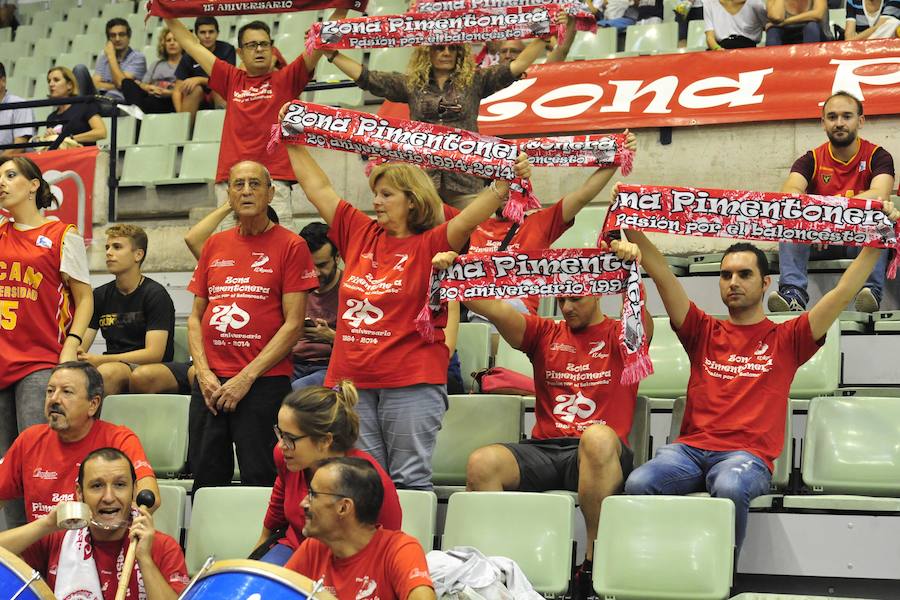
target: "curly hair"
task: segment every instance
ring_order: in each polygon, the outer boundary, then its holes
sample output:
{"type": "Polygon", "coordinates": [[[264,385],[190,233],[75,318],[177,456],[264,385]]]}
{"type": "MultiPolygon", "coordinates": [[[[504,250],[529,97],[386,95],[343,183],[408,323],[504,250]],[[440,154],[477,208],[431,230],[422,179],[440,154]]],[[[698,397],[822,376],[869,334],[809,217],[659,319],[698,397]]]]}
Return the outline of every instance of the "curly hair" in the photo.
{"type": "MultiPolygon", "coordinates": [[[[427,86],[431,73],[432,65],[430,51],[430,47],[426,46],[415,47],[407,67],[407,75],[411,89],[423,89],[427,86]]],[[[453,86],[459,91],[467,89],[473,82],[476,67],[469,44],[457,45],[458,51],[451,81],[453,86]]]]}
{"type": "Polygon", "coordinates": [[[416,234],[422,233],[439,225],[443,219],[443,204],[431,179],[426,172],[417,166],[404,163],[392,162],[379,165],[373,169],[369,177],[369,186],[373,192],[378,181],[384,176],[385,182],[397,190],[404,193],[412,205],[407,218],[407,227],[416,234]]]}
{"type": "Polygon", "coordinates": [[[163,27],[159,32],[156,49],[157,51],[157,55],[160,60],[167,60],[168,56],[167,56],[165,39],[171,31],[167,27],[163,27]]]}

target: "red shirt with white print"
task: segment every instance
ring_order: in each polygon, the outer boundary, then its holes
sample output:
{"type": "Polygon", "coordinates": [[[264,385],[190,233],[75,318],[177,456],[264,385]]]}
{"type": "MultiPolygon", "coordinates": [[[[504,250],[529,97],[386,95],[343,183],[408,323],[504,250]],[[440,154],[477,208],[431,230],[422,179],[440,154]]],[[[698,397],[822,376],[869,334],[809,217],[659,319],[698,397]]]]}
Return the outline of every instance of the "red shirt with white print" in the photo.
{"type": "MultiPolygon", "coordinates": [[[[188,288],[195,296],[209,300],[202,319],[202,333],[204,348],[210,369],[219,377],[231,377],[237,374],[260,353],[284,323],[282,299],[283,294],[302,292],[317,288],[318,280],[311,256],[306,243],[301,237],[277,224],[259,235],[240,235],[237,227],[212,235],[206,242],[188,288]]],[[[292,364],[289,353],[263,375],[267,376],[292,375],[292,364]]]]}
{"type": "Polygon", "coordinates": [[[782,323],[775,323],[767,318],[753,325],[741,325],[709,316],[692,303],[684,322],[676,332],[691,361],[691,373],[688,385],[685,412],[680,434],[676,442],[711,451],[747,451],[764,460],[771,471],[775,458],[783,451],[784,429],[790,386],[798,368],[815,354],[824,342],[824,336],[818,341],[813,338],[807,313],[782,323]]]}
{"type": "Polygon", "coordinates": [[[345,201],[340,201],[328,234],[344,261],[346,267],[340,286],[337,327],[334,346],[326,377],[326,385],[332,386],[348,378],[360,389],[393,388],[419,384],[446,384],[449,355],[444,339],[446,311],[434,317],[435,335],[432,344],[422,338],[416,329],[415,318],[426,303],[430,284],[431,260],[435,254],[450,250],[445,223],[423,233],[401,238],[391,236],[375,221],[345,201]]]}
{"type": "Polygon", "coordinates": [[[620,380],[624,365],[618,338],[621,325],[619,320],[606,317],[602,322],[574,331],[564,322],[525,314],[526,327],[520,349],[527,354],[533,365],[536,396],[535,414],[536,422],[532,432],[532,439],[544,439],[562,437],[580,437],[584,430],[594,424],[604,424],[613,429],[625,444],[632,425],[638,385],[621,385],[620,380]]]}

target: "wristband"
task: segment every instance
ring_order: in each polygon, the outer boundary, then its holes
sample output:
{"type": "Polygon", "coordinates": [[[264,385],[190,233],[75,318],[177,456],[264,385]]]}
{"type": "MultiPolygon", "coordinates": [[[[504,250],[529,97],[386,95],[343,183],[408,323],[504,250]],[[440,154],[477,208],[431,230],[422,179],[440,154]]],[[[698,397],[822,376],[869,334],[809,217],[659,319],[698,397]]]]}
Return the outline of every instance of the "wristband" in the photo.
{"type": "Polygon", "coordinates": [[[66,337],[72,337],[78,340],[79,344],[83,343],[83,338],[77,334],[73,333],[69,332],[71,333],[67,333],[66,337]]]}
{"type": "Polygon", "coordinates": [[[336,57],[339,53],[338,51],[333,51],[329,54],[326,54],[326,59],[329,63],[333,63],[336,57]]]}

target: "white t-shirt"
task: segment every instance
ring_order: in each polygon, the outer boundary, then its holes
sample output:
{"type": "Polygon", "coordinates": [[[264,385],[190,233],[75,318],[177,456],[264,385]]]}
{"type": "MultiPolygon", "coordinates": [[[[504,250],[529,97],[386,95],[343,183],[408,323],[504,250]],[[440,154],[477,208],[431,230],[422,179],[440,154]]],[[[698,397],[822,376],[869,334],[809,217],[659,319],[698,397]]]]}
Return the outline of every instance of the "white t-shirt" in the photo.
{"type": "Polygon", "coordinates": [[[764,28],[768,20],[766,6],[764,0],[747,0],[738,13],[733,15],[724,8],[719,0],[710,0],[704,3],[704,11],[705,31],[713,31],[717,42],[734,35],[746,37],[759,43],[764,28]]]}

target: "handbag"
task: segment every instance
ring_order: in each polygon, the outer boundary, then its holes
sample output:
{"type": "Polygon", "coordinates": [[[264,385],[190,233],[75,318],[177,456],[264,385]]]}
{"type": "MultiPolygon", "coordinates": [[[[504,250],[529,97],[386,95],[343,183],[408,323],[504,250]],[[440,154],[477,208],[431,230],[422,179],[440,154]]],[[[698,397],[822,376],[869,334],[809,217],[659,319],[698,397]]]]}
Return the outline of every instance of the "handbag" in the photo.
{"type": "Polygon", "coordinates": [[[475,383],[477,393],[492,394],[504,394],[528,396],[535,396],[535,388],[533,379],[528,376],[504,367],[493,367],[472,373],[475,383]]]}

